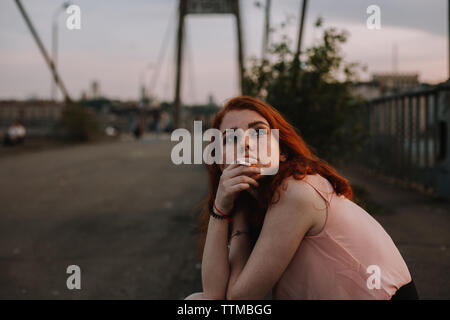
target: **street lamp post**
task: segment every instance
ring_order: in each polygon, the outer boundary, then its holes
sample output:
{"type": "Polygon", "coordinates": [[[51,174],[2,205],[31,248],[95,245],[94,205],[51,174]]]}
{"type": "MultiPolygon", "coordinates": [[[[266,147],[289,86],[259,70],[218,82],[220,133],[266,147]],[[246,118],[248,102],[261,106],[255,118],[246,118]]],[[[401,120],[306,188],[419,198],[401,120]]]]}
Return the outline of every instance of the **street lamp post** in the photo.
{"type": "Polygon", "coordinates": [[[307,3],[307,0],[303,0],[301,9],[300,18],[300,23],[299,28],[297,45],[296,54],[296,58],[298,58],[299,59],[301,52],[302,39],[304,26],[307,3]]]}
{"type": "MultiPolygon", "coordinates": [[[[57,60],[58,40],[58,20],[59,14],[66,10],[70,5],[70,3],[69,2],[65,2],[60,6],[58,7],[53,16],[52,23],[52,59],[55,69],[57,66],[57,60]]],[[[56,94],[57,96],[56,88],[56,84],[52,78],[51,87],[51,97],[53,101],[56,101],[56,94]]]]}
{"type": "Polygon", "coordinates": [[[140,82],[141,97],[142,101],[145,97],[146,99],[146,92],[147,86],[146,84],[147,74],[149,70],[153,69],[153,67],[154,67],[152,63],[150,63],[141,71],[140,76],[140,82]]]}
{"type": "Polygon", "coordinates": [[[266,54],[269,46],[270,24],[270,14],[271,0],[266,0],[265,11],[264,33],[263,42],[262,56],[263,60],[266,58],[266,54]]]}
{"type": "Polygon", "coordinates": [[[302,38],[304,25],[306,10],[307,4],[307,0],[303,0],[301,8],[300,17],[300,22],[298,36],[297,46],[293,62],[294,72],[293,70],[292,85],[292,89],[296,86],[298,78],[299,70],[301,67],[300,58],[301,52],[302,38]]]}

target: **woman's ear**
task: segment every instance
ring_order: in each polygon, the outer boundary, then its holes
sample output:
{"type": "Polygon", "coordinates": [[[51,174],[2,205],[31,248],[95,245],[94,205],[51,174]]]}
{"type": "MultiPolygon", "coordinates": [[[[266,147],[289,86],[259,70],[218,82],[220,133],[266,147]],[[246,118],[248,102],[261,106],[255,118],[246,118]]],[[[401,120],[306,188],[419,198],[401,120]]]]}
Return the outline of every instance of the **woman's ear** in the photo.
{"type": "Polygon", "coordinates": [[[287,158],[285,154],[283,153],[281,154],[280,155],[280,161],[283,162],[287,160],[287,158]]]}

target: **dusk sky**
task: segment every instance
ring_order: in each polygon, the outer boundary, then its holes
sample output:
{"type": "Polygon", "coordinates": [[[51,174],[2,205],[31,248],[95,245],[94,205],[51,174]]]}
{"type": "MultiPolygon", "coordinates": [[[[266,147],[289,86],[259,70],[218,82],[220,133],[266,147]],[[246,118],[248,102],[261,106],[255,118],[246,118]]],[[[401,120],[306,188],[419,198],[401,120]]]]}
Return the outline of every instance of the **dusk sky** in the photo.
{"type": "MultiPolygon", "coordinates": [[[[65,26],[66,12],[59,15],[59,67],[61,75],[71,95],[79,99],[83,90],[87,90],[94,79],[100,83],[100,91],[104,96],[122,99],[136,99],[139,94],[139,79],[148,65],[153,66],[145,72],[148,84],[155,71],[164,36],[168,32],[169,38],[167,55],[161,66],[158,80],[153,93],[159,100],[174,100],[176,14],[177,0],[73,0],[81,9],[81,30],[68,30],[65,26]]],[[[320,16],[324,18],[325,25],[347,30],[350,34],[349,40],[342,48],[346,60],[360,62],[368,66],[368,72],[362,75],[362,80],[367,80],[372,72],[392,72],[392,55],[394,44],[398,49],[398,72],[419,72],[421,82],[437,83],[448,79],[448,33],[447,0],[309,0],[304,37],[304,48],[319,40],[322,31],[313,29],[313,22],[320,16]],[[374,4],[381,8],[381,30],[370,30],[366,27],[367,7],[374,4]]],[[[238,93],[235,23],[234,18],[228,15],[208,15],[204,16],[188,16],[186,26],[186,42],[183,89],[182,98],[185,103],[204,103],[211,93],[219,104],[238,93]]],[[[46,99],[50,97],[50,73],[13,0],[1,0],[0,5],[0,99],[25,99],[33,96],[46,99]]],[[[241,0],[245,58],[261,56],[264,11],[254,5],[255,0],[241,0]]],[[[50,51],[52,15],[64,0],[22,0],[46,48],[50,51]]],[[[292,24],[285,31],[292,39],[295,46],[301,0],[272,0],[271,22],[273,27],[277,27],[290,16],[292,24]]],[[[270,36],[275,40],[281,33],[270,36]]]]}

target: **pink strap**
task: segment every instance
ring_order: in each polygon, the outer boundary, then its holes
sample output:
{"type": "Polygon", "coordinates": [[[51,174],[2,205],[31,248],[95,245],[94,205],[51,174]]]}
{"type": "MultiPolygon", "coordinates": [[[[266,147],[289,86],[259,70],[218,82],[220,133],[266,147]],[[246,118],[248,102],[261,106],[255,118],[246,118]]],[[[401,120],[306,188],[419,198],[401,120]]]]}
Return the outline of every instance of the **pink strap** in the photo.
{"type": "Polygon", "coordinates": [[[309,182],[305,179],[302,180],[307,183],[324,199],[328,206],[330,205],[332,193],[331,194],[330,199],[328,199],[324,196],[323,192],[324,193],[330,194],[327,192],[322,191],[317,188],[311,183],[309,182]]]}

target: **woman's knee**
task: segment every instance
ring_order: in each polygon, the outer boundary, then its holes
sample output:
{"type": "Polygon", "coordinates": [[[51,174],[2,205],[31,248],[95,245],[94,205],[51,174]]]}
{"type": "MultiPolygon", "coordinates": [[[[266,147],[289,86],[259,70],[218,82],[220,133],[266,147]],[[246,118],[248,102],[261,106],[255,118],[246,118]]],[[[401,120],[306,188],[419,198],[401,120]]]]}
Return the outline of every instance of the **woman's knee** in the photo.
{"type": "Polygon", "coordinates": [[[204,296],[203,292],[195,292],[197,293],[193,293],[186,297],[185,300],[208,300],[204,298],[204,296]]]}

